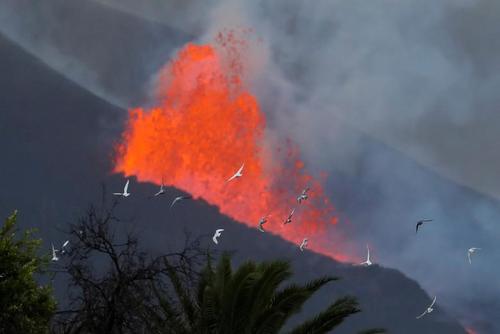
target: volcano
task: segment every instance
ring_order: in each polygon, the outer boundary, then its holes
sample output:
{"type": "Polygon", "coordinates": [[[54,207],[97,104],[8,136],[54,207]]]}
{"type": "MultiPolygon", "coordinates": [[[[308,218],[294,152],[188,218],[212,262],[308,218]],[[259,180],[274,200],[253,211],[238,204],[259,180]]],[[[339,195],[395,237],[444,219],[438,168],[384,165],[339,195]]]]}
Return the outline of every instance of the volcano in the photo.
{"type": "MultiPolygon", "coordinates": [[[[98,201],[102,183],[109,189],[121,189],[124,181],[121,175],[108,175],[115,167],[111,154],[129,120],[128,112],[109,102],[121,101],[120,105],[142,106],[145,112],[152,106],[144,103],[151,88],[145,83],[191,38],[168,27],[102,7],[91,0],[71,3],[58,0],[45,4],[33,12],[27,10],[30,1],[3,2],[0,14],[11,13],[0,25],[3,29],[10,22],[36,40],[34,44],[21,43],[34,57],[27,55],[15,45],[2,38],[2,71],[0,101],[0,148],[4,154],[0,167],[3,177],[0,193],[0,212],[5,217],[14,208],[19,208],[26,226],[38,226],[46,241],[57,237],[59,232],[87,203],[98,201]],[[57,51],[52,63],[43,52],[45,48],[57,51]],[[26,196],[26,189],[40,189],[36,197],[26,196]],[[2,10],[11,6],[11,12],[2,10]],[[52,71],[46,64],[60,72],[52,71]]],[[[359,259],[363,258],[366,243],[370,243],[375,261],[399,270],[418,282],[432,295],[438,294],[438,305],[479,333],[499,333],[498,272],[490,264],[500,262],[500,253],[496,251],[500,206],[498,202],[466,187],[462,187],[418,164],[403,152],[394,150],[345,124],[338,124],[339,137],[350,137],[362,147],[356,159],[332,159],[336,163],[328,167],[329,176],[322,188],[335,205],[335,217],[342,217],[332,230],[350,243],[342,245],[332,242],[331,246],[359,259]],[[437,223],[418,238],[414,237],[414,220],[430,213],[437,223]],[[464,265],[466,248],[479,245],[488,248],[471,268],[464,265]]],[[[169,233],[189,227],[200,233],[207,233],[221,224],[233,225],[233,221],[202,200],[194,213],[183,202],[173,217],[165,214],[163,202],[133,204],[130,209],[122,208],[128,217],[134,218],[138,229],[147,229],[145,239],[160,250],[176,240],[169,233]]],[[[265,234],[254,241],[251,229],[237,225],[236,230],[241,236],[231,235],[222,246],[238,250],[241,257],[268,256],[289,247],[293,251],[296,243],[262,242],[270,235],[265,234]]],[[[403,315],[389,302],[392,298],[399,303],[406,294],[412,298],[419,295],[419,304],[428,302],[416,284],[399,291],[401,298],[382,292],[389,287],[377,281],[380,286],[379,300],[385,295],[383,307],[392,308],[390,315],[380,314],[386,324],[403,315]]],[[[314,264],[324,261],[332,265],[326,272],[337,275],[335,262],[321,258],[309,264],[310,252],[297,259],[295,252],[282,255],[292,258],[300,275],[316,274],[314,264]]],[[[444,321],[441,316],[428,318],[434,326],[443,320],[449,327],[425,327],[424,332],[452,332],[458,325],[446,315],[444,321]]],[[[132,178],[132,188],[139,198],[155,189],[132,178]]],[[[410,333],[415,327],[410,319],[407,326],[398,323],[397,332],[410,333]]],[[[180,190],[169,189],[168,197],[190,189],[181,186],[180,190]]],[[[332,144],[326,141],[324,146],[303,150],[304,155],[332,144]]],[[[12,30],[1,30],[14,40],[19,40],[12,30]]],[[[258,222],[242,220],[254,229],[258,222]]],[[[159,183],[158,177],[140,179],[159,183]]],[[[377,321],[365,323],[361,315],[364,325],[378,325],[377,321]]],[[[373,300],[370,305],[376,312],[377,305],[373,300]]],[[[270,120],[272,108],[265,111],[270,120]]],[[[339,147],[328,147],[333,154],[339,147]]],[[[359,273],[367,281],[371,276],[359,273]]],[[[347,275],[343,281],[354,279],[347,275]]]]}
{"type": "MultiPolygon", "coordinates": [[[[0,171],[4,178],[0,193],[0,215],[5,216],[15,208],[19,209],[21,221],[25,227],[37,227],[48,249],[51,240],[61,237],[59,230],[64,228],[87,203],[98,201],[101,182],[109,188],[118,189],[124,184],[120,175],[108,175],[112,167],[110,156],[114,142],[125,126],[127,112],[104,101],[58,74],[1,35],[0,40],[0,69],[4,75],[0,79],[0,151],[4,153],[0,171]],[[36,196],[26,196],[26,189],[40,189],[36,196]]],[[[359,298],[363,312],[349,319],[338,332],[349,333],[357,329],[379,326],[396,333],[465,333],[462,327],[441,308],[423,321],[416,321],[415,317],[430,298],[417,283],[395,270],[375,265],[369,268],[362,268],[336,262],[328,257],[308,251],[301,253],[297,245],[238,223],[219,212],[218,208],[202,200],[185,203],[177,207],[174,214],[168,214],[169,200],[151,201],[146,198],[156,190],[156,186],[131,180],[133,194],[129,203],[120,207],[120,215],[129,219],[131,225],[140,230],[142,243],[149,245],[152,251],[165,251],[167,247],[177,247],[186,228],[196,235],[209,234],[214,228],[225,227],[225,232],[221,244],[222,249],[235,251],[235,260],[255,259],[259,260],[275,258],[276,254],[291,261],[299,282],[325,274],[339,276],[343,280],[326,288],[307,305],[300,317],[307,317],[339,295],[352,294],[359,298]]],[[[170,199],[181,191],[170,187],[165,198],[170,199]]],[[[58,295],[63,295],[63,291],[56,291],[58,295]]]]}

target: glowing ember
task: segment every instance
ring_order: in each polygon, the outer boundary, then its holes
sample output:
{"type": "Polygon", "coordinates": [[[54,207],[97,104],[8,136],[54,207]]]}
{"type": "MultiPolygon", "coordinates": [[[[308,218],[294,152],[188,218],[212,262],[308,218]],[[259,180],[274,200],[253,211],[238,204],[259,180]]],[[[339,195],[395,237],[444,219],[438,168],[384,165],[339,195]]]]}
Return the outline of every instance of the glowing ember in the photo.
{"type": "Polygon", "coordinates": [[[114,171],[136,176],[138,180],[159,183],[163,181],[218,206],[221,212],[239,221],[256,228],[261,217],[270,214],[269,221],[264,227],[267,231],[277,234],[296,244],[306,237],[310,240],[310,249],[343,260],[347,258],[332,250],[321,235],[331,225],[337,224],[333,206],[325,195],[319,181],[306,174],[303,163],[298,159],[298,150],[289,142],[284,150],[273,150],[266,142],[264,134],[265,117],[259,108],[258,101],[244,88],[243,65],[239,50],[244,46],[231,35],[225,36],[220,35],[215,46],[187,44],[177,55],[175,59],[161,70],[158,91],[160,98],[157,106],[149,109],[138,108],[130,111],[130,117],[121,143],[116,149],[117,157],[114,171]],[[306,186],[310,187],[309,199],[298,206],[296,198],[306,186]],[[228,183],[227,179],[244,163],[243,176],[228,183]],[[294,206],[296,210],[292,223],[285,226],[284,221],[294,206]]]}

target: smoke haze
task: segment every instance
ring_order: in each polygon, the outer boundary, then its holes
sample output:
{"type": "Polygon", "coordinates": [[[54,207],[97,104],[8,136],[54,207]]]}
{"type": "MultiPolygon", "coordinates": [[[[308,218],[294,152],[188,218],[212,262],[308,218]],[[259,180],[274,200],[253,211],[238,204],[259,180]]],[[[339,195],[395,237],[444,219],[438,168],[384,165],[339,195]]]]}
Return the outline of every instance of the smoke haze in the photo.
{"type": "MultiPolygon", "coordinates": [[[[252,27],[258,40],[249,56],[254,90],[269,120],[269,132],[291,138],[299,144],[310,169],[330,172],[329,189],[334,203],[350,222],[340,225],[346,237],[352,241],[349,251],[363,256],[365,242],[373,244],[375,261],[398,269],[418,280],[429,293],[438,295],[438,301],[456,317],[471,325],[481,333],[500,332],[494,320],[500,309],[499,271],[489,264],[500,262],[498,246],[500,207],[491,197],[500,198],[500,156],[497,151],[500,140],[499,86],[500,52],[500,3],[484,0],[350,1],[326,1],[304,2],[296,0],[259,1],[176,1],[128,1],[100,0],[111,7],[130,13],[130,24],[110,31],[113,23],[97,20],[91,35],[72,27],[86,26],[69,4],[63,14],[51,10],[51,4],[23,8],[29,1],[0,1],[0,31],[76,82],[117,105],[131,106],[146,100],[155,72],[185,40],[208,41],[221,29],[235,27],[252,27]],[[133,29],[136,17],[151,19],[151,30],[139,33],[133,29]],[[429,217],[436,219],[415,236],[414,228],[416,220],[429,217]],[[482,247],[470,266],[465,260],[468,247],[482,247]],[[109,43],[122,47],[110,51],[109,43]],[[135,48],[143,41],[147,48],[135,48]]],[[[94,8],[90,0],[85,8],[94,8]]]]}

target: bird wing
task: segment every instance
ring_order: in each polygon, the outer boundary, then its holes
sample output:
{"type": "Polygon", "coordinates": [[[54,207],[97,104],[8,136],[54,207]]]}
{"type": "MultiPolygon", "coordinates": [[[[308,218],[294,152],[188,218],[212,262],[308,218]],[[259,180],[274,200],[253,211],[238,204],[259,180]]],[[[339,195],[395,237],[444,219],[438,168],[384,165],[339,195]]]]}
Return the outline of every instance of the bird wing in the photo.
{"type": "Polygon", "coordinates": [[[430,306],[428,307],[431,308],[432,308],[432,307],[435,303],[437,298],[436,297],[435,295],[433,299],[433,300],[430,306]]]}
{"type": "Polygon", "coordinates": [[[426,314],[427,314],[427,310],[425,311],[420,315],[416,317],[416,319],[420,319],[422,317],[426,314]]]}
{"type": "Polygon", "coordinates": [[[172,208],[175,204],[176,202],[180,200],[179,196],[178,198],[177,196],[172,202],[170,208],[172,208]]]}
{"type": "Polygon", "coordinates": [[[367,263],[370,259],[370,250],[367,244],[367,261],[366,261],[367,263]]]}
{"type": "Polygon", "coordinates": [[[220,236],[222,231],[224,231],[224,229],[217,229],[214,234],[213,238],[211,239],[215,242],[214,243],[218,244],[217,236],[218,237],[220,236]]]}
{"type": "Polygon", "coordinates": [[[295,209],[294,207],[290,213],[289,217],[292,217],[295,211],[295,209]]]}
{"type": "Polygon", "coordinates": [[[420,222],[419,221],[416,225],[416,233],[418,233],[419,226],[423,224],[420,222]]]}
{"type": "Polygon", "coordinates": [[[126,184],[125,184],[123,193],[125,194],[128,193],[128,188],[130,180],[127,180],[126,184]]]}
{"type": "Polygon", "coordinates": [[[122,193],[113,193],[113,195],[117,195],[120,196],[124,194],[122,193]]]}
{"type": "Polygon", "coordinates": [[[244,166],[244,162],[241,167],[239,169],[236,174],[241,174],[242,170],[243,172],[244,166]]]}
{"type": "Polygon", "coordinates": [[[69,243],[69,240],[68,240],[64,242],[62,246],[62,248],[66,247],[69,243]]]}
{"type": "Polygon", "coordinates": [[[468,253],[467,252],[469,262],[471,265],[471,253],[469,250],[468,253]]]}

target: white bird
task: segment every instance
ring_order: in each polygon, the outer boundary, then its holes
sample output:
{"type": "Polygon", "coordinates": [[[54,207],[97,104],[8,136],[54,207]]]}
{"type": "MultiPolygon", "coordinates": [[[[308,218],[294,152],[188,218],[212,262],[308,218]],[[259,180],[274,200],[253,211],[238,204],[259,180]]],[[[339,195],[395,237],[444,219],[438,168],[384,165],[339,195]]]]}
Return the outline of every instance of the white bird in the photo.
{"type": "Polygon", "coordinates": [[[130,193],[128,191],[129,181],[128,179],[125,185],[122,193],[113,193],[113,195],[126,197],[130,196],[130,193]]]}
{"type": "Polygon", "coordinates": [[[265,232],[265,229],[264,231],[263,226],[267,221],[267,217],[269,216],[265,216],[260,219],[259,224],[258,230],[262,232],[265,232]]]}
{"type": "Polygon", "coordinates": [[[243,176],[242,172],[244,167],[244,162],[237,172],[226,181],[227,182],[229,182],[233,180],[242,176],[243,176]]]}
{"type": "Polygon", "coordinates": [[[416,317],[416,319],[420,319],[422,317],[427,314],[429,314],[434,311],[433,306],[435,304],[436,300],[436,296],[435,296],[432,302],[428,308],[420,315],[416,317]]]}
{"type": "Polygon", "coordinates": [[[306,187],[302,192],[297,198],[297,201],[300,205],[303,200],[307,200],[308,198],[307,192],[309,191],[309,187],[306,187]]]}
{"type": "Polygon", "coordinates": [[[160,186],[160,190],[152,196],[155,197],[165,194],[166,192],[163,182],[162,180],[162,184],[160,186]]]}
{"type": "Polygon", "coordinates": [[[69,240],[66,240],[63,244],[61,248],[61,255],[65,254],[66,252],[65,248],[69,245],[69,240]]]}
{"type": "Polygon", "coordinates": [[[56,254],[58,250],[55,249],[53,244],[51,244],[52,246],[52,256],[51,261],[55,262],[59,260],[59,257],[57,257],[57,254],[56,254]]]}
{"type": "Polygon", "coordinates": [[[218,244],[218,242],[217,238],[221,236],[221,233],[225,230],[223,229],[217,229],[214,234],[212,239],[215,244],[218,244]]]}
{"type": "Polygon", "coordinates": [[[303,249],[307,248],[308,242],[308,238],[304,238],[301,243],[299,247],[301,252],[302,250],[303,252],[303,249]]]}
{"type": "Polygon", "coordinates": [[[371,260],[370,259],[370,250],[368,245],[366,245],[367,251],[367,260],[359,264],[362,265],[367,266],[371,266],[372,264],[371,260]]]}
{"type": "Polygon", "coordinates": [[[192,199],[192,196],[186,195],[188,196],[179,196],[175,198],[171,204],[170,208],[171,208],[178,202],[182,200],[192,199]]]}
{"type": "Polygon", "coordinates": [[[471,265],[471,255],[474,253],[476,252],[474,251],[481,250],[481,248],[471,247],[473,248],[469,248],[467,253],[469,262],[471,265]]]}
{"type": "Polygon", "coordinates": [[[289,214],[287,218],[284,223],[284,225],[288,224],[292,222],[292,217],[295,211],[295,208],[293,208],[289,214]]]}

